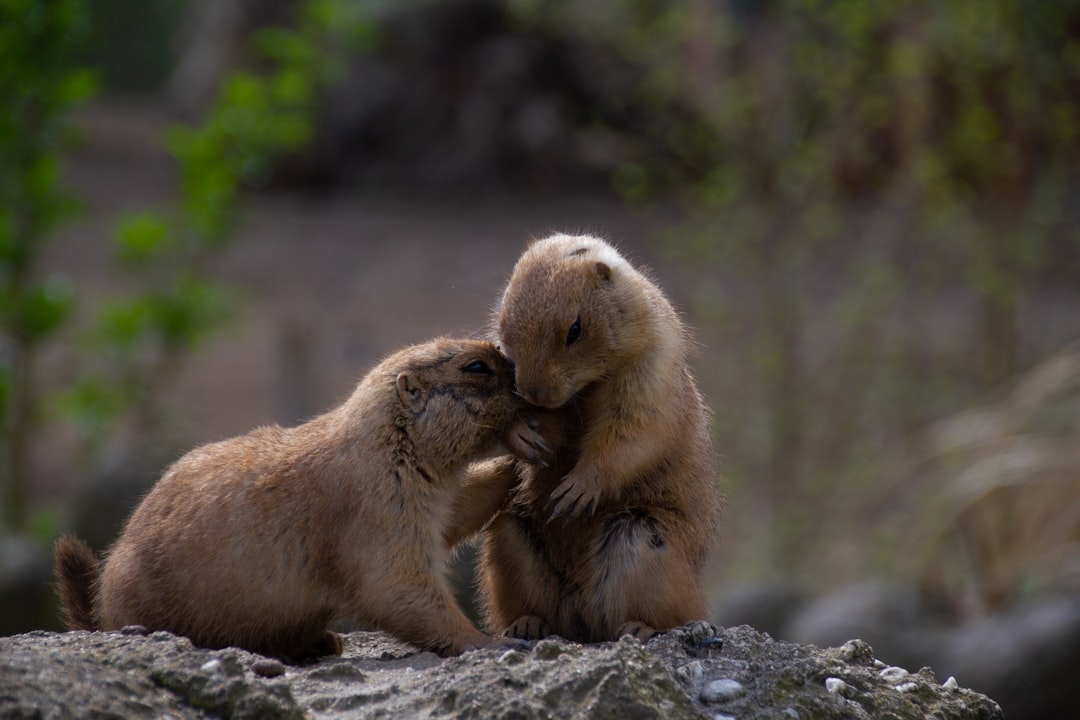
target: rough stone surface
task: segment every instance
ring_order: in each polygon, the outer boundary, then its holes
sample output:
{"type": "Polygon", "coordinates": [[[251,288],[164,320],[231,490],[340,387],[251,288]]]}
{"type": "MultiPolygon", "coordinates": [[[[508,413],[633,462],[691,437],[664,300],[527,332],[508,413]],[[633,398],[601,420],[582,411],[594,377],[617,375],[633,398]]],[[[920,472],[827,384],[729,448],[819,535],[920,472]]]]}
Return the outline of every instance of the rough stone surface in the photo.
{"type": "Polygon", "coordinates": [[[237,649],[209,650],[194,648],[188,640],[165,633],[30,633],[0,639],[0,718],[304,718],[386,718],[407,717],[543,719],[581,717],[672,720],[725,716],[746,720],[770,718],[924,718],[985,720],[1003,717],[998,705],[986,697],[962,688],[948,689],[925,668],[904,678],[912,686],[901,692],[885,679],[870,647],[858,640],[830,650],[779,642],[746,626],[727,629],[696,623],[653,638],[644,646],[631,639],[586,646],[551,638],[523,650],[486,650],[444,660],[375,632],[356,632],[344,636],[345,654],[304,665],[284,666],[282,674],[263,657],[237,649]],[[710,694],[707,689],[721,679],[741,685],[742,692],[710,694]],[[836,678],[845,684],[844,694],[828,692],[825,680],[836,678]]]}

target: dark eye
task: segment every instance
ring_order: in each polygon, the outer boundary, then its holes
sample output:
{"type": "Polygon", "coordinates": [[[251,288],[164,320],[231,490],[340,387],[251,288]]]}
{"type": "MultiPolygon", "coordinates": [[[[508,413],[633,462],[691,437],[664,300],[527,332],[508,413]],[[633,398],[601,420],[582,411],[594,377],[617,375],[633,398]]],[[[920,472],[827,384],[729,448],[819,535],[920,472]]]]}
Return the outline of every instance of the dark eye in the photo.
{"type": "Polygon", "coordinates": [[[474,360],[461,368],[462,371],[467,373],[488,374],[492,374],[492,371],[488,364],[480,360],[474,360]]]}
{"type": "Polygon", "coordinates": [[[566,344],[568,347],[572,345],[580,338],[581,332],[581,320],[579,316],[570,327],[566,339],[566,344]]]}

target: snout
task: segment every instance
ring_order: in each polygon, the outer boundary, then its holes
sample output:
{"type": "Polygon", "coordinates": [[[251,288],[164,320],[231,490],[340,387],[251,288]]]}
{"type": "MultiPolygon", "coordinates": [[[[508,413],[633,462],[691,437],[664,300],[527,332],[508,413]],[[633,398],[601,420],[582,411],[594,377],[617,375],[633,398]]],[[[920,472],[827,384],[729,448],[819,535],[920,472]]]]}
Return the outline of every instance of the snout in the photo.
{"type": "Polygon", "coordinates": [[[523,382],[519,377],[516,381],[516,387],[515,392],[528,403],[532,405],[550,409],[558,408],[562,405],[564,401],[559,392],[555,389],[543,385],[523,382]]]}

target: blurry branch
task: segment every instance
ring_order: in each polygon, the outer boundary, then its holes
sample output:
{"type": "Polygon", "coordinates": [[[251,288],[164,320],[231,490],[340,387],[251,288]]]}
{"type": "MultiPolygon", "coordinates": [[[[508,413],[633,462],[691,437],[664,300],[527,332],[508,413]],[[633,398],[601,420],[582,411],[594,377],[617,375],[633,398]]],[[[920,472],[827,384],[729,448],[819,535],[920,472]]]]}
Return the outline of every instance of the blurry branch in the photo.
{"type": "Polygon", "coordinates": [[[90,357],[96,358],[63,401],[63,407],[80,431],[88,460],[93,458],[124,423],[143,452],[158,437],[161,419],[157,398],[176,375],[183,361],[233,314],[237,301],[233,293],[213,278],[212,265],[230,243],[245,189],[262,186],[271,178],[275,161],[304,147],[314,133],[322,90],[339,72],[344,50],[371,33],[370,25],[355,14],[357,6],[345,0],[306,0],[298,5],[296,27],[261,30],[254,38],[260,64],[256,70],[235,72],[227,78],[205,120],[198,127],[173,127],[168,134],[168,147],[179,165],[180,193],[178,207],[168,212],[146,211],[122,219],[114,239],[114,257],[139,290],[104,305],[84,341],[90,357]]]}
{"type": "Polygon", "coordinates": [[[76,66],[73,59],[85,29],[85,7],[77,0],[40,3],[35,0],[0,0],[0,131],[0,360],[0,403],[4,417],[0,429],[0,524],[20,531],[27,527],[27,450],[39,419],[40,399],[34,373],[37,350],[67,321],[74,296],[62,277],[41,278],[38,262],[50,232],[74,210],[74,201],[56,188],[59,156],[68,139],[67,113],[94,92],[93,74],[76,66]]]}

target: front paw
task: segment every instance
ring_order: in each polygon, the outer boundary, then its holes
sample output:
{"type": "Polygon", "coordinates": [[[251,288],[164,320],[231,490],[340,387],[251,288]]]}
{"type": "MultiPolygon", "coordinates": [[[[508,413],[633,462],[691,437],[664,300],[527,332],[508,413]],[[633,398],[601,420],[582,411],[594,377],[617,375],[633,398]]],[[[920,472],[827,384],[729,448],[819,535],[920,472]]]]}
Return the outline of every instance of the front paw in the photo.
{"type": "Polygon", "coordinates": [[[551,450],[537,430],[537,424],[530,419],[517,419],[511,427],[507,439],[507,444],[512,454],[520,460],[524,462],[546,468],[552,455],[551,450]]]}
{"type": "Polygon", "coordinates": [[[592,514],[595,510],[600,498],[601,490],[601,484],[598,476],[581,474],[576,469],[565,477],[551,495],[551,501],[556,503],[549,520],[553,520],[561,515],[571,519],[583,514],[592,514]]]}

